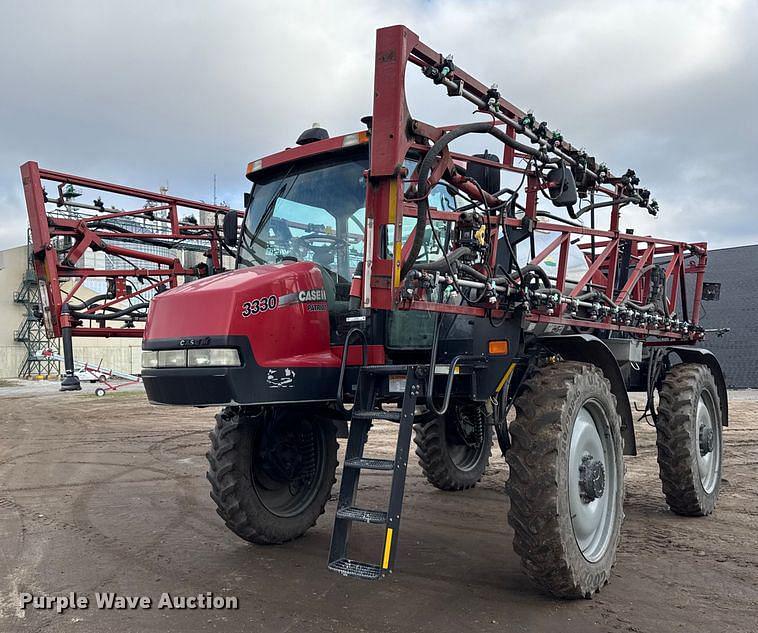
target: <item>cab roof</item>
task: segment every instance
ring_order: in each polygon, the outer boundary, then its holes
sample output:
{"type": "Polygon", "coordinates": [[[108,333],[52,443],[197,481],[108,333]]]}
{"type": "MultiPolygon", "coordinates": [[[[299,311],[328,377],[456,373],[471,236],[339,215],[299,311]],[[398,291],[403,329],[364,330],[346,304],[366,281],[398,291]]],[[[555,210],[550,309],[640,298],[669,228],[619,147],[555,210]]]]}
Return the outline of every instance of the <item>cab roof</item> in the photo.
{"type": "Polygon", "coordinates": [[[256,174],[262,171],[281,164],[288,163],[317,155],[341,150],[347,148],[367,144],[369,140],[369,133],[365,130],[309,143],[300,146],[288,148],[282,151],[252,161],[247,165],[246,178],[252,180],[256,174]]]}

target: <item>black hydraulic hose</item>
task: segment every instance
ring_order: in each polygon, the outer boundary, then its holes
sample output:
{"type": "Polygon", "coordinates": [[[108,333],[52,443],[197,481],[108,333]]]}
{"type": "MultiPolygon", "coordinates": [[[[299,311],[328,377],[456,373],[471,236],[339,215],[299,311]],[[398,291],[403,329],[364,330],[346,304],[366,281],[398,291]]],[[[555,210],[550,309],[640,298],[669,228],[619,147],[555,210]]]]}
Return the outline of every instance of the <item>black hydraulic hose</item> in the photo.
{"type": "Polygon", "coordinates": [[[471,255],[472,251],[467,247],[459,247],[447,256],[447,260],[443,259],[436,260],[432,262],[419,263],[414,265],[414,269],[425,271],[438,272],[442,272],[450,267],[448,266],[454,263],[459,259],[465,256],[471,255]]]}
{"type": "Polygon", "coordinates": [[[71,311],[79,311],[84,310],[88,308],[92,305],[100,301],[114,299],[116,294],[105,293],[107,294],[103,294],[95,295],[85,300],[78,304],[74,304],[70,302],[68,304],[71,311]]]}
{"type": "Polygon", "coordinates": [[[401,269],[401,277],[403,277],[413,268],[424,242],[424,231],[429,214],[429,205],[427,197],[429,190],[428,180],[434,160],[452,141],[467,134],[490,134],[505,144],[521,152],[540,159],[546,159],[545,153],[529,145],[524,144],[510,137],[502,130],[490,122],[478,122],[460,126],[444,134],[427,152],[418,167],[417,204],[418,209],[414,240],[407,258],[401,269]]]}
{"type": "Polygon", "coordinates": [[[573,216],[575,220],[587,212],[592,210],[593,211],[600,208],[610,206],[617,204],[620,206],[624,206],[634,201],[634,198],[629,197],[619,198],[619,199],[595,203],[592,203],[578,210],[573,216]]]}
{"type": "MultiPolygon", "coordinates": [[[[133,243],[146,243],[171,250],[176,249],[177,244],[169,242],[156,238],[144,238],[140,237],[140,233],[132,231],[127,228],[111,222],[104,221],[92,222],[92,227],[106,229],[114,232],[131,235],[135,237],[123,236],[112,236],[105,233],[98,234],[101,238],[133,243]]],[[[206,246],[186,244],[182,247],[186,250],[191,250],[197,252],[201,252],[207,250],[206,246]]],[[[186,235],[186,239],[204,239],[201,234],[193,235],[186,235]]]]}
{"type": "Polygon", "coordinates": [[[475,279],[484,283],[489,283],[493,282],[498,285],[512,283],[512,278],[504,276],[491,278],[472,267],[465,264],[459,265],[459,269],[475,279]]]}
{"type": "Polygon", "coordinates": [[[547,289],[551,288],[552,286],[550,279],[545,271],[539,266],[532,264],[527,264],[521,268],[521,281],[523,284],[523,278],[529,273],[533,273],[540,277],[540,278],[547,289]]]}
{"type": "Polygon", "coordinates": [[[628,300],[623,303],[623,305],[627,305],[633,308],[638,311],[645,312],[649,312],[653,310],[657,307],[654,303],[651,303],[643,305],[639,305],[629,300],[628,300]]]}
{"type": "Polygon", "coordinates": [[[71,310],[71,314],[78,319],[83,319],[99,321],[104,321],[113,320],[118,317],[128,315],[140,309],[148,308],[149,304],[146,302],[134,304],[126,308],[105,314],[91,314],[81,313],[75,310],[71,310]]]}
{"type": "MultiPolygon", "coordinates": [[[[605,293],[598,291],[591,291],[575,297],[580,301],[585,301],[593,299],[601,299],[607,303],[611,307],[617,307],[615,303],[605,293]]],[[[628,306],[638,311],[645,312],[649,312],[657,307],[654,303],[650,303],[642,305],[637,304],[628,299],[621,303],[621,306],[628,306]]]]}

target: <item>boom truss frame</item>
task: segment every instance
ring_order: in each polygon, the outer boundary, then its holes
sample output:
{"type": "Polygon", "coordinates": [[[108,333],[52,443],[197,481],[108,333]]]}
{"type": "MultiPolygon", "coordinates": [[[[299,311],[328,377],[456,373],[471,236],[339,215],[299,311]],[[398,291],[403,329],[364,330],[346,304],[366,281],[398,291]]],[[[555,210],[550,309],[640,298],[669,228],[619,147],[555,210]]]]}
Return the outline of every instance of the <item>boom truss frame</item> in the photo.
{"type": "Polygon", "coordinates": [[[203,276],[203,267],[185,265],[172,253],[188,248],[188,242],[208,259],[205,266],[217,271],[222,269],[223,249],[219,216],[234,212],[241,218],[242,212],[227,207],[181,198],[162,192],[154,192],[40,168],[36,162],[31,161],[20,166],[32,240],[32,258],[40,289],[44,322],[49,338],[59,338],[66,327],[75,336],[118,337],[142,338],[142,329],[134,326],[134,321],[144,320],[141,309],[137,317],[124,316],[125,322],[107,318],[125,309],[130,310],[135,299],[147,306],[149,293],[175,287],[185,278],[203,276]],[[77,310],[66,309],[86,280],[107,279],[111,288],[103,299],[77,310]],[[126,263],[121,269],[81,265],[86,251],[102,252],[126,263]],[[127,209],[106,209],[100,198],[101,194],[118,196],[120,200],[141,201],[142,205],[127,209]],[[99,196],[92,204],[75,202],[66,196],[68,186],[82,188],[99,196]],[[205,225],[181,219],[180,210],[213,213],[214,223],[205,225]],[[146,221],[148,227],[166,226],[166,231],[134,232],[122,228],[124,221],[146,221]],[[123,246],[124,243],[158,246],[167,250],[169,256],[123,246]],[[72,218],[61,216],[60,207],[71,207],[92,213],[72,218]],[[57,191],[57,197],[48,197],[44,184],[51,184],[57,191]]]}
{"type": "MultiPolygon", "coordinates": [[[[648,200],[648,191],[630,188],[630,172],[621,177],[615,176],[601,163],[574,148],[544,124],[537,126],[525,124],[532,116],[501,97],[493,85],[491,89],[451,63],[450,59],[421,42],[417,35],[402,25],[377,30],[369,183],[367,196],[366,247],[361,292],[363,309],[408,309],[485,316],[491,311],[499,317],[497,309],[468,305],[453,305],[416,298],[409,301],[402,291],[401,271],[407,259],[413,236],[402,242],[402,218],[417,216],[417,205],[404,194],[416,174],[408,174],[402,163],[411,149],[423,155],[451,127],[436,127],[412,118],[407,105],[405,81],[408,64],[419,68],[452,96],[465,98],[476,106],[477,112],[491,117],[493,127],[502,125],[511,139],[522,136],[570,166],[581,155],[585,172],[593,177],[586,191],[593,201],[596,195],[608,201],[594,206],[610,208],[607,228],[597,228],[594,209],[590,228],[548,221],[538,214],[539,195],[547,188],[528,160],[529,156],[505,144],[501,163],[444,150],[429,179],[430,186],[444,179],[474,199],[490,205],[496,200],[457,172],[454,164],[463,160],[522,175],[526,184],[522,218],[488,214],[485,221],[496,248],[498,232],[507,226],[514,230],[540,230],[555,233],[555,238],[542,252],[534,253],[531,263],[538,264],[555,251],[559,255],[555,289],[563,296],[552,310],[529,309],[524,316],[529,322],[622,331],[642,337],[655,337],[692,343],[704,335],[698,325],[708,247],[705,242],[691,243],[631,234],[620,230],[621,208],[631,201],[655,215],[658,206],[648,200]],[[651,286],[651,265],[658,258],[664,258],[667,309],[671,312],[681,311],[674,325],[652,322],[633,325],[623,318],[626,301],[644,301],[651,286]],[[614,314],[590,321],[574,318],[579,293],[588,285],[604,293],[612,301],[614,314]],[[569,293],[566,277],[570,244],[578,239],[590,269],[569,293]],[[622,252],[628,253],[629,273],[619,288],[616,277],[622,252]],[[694,292],[688,302],[685,275],[694,275],[694,292]],[[386,246],[387,227],[394,225],[394,240],[391,250],[386,246]]],[[[456,222],[459,213],[431,209],[430,219],[456,222]]],[[[489,265],[494,269],[498,250],[491,249],[489,265]]]]}

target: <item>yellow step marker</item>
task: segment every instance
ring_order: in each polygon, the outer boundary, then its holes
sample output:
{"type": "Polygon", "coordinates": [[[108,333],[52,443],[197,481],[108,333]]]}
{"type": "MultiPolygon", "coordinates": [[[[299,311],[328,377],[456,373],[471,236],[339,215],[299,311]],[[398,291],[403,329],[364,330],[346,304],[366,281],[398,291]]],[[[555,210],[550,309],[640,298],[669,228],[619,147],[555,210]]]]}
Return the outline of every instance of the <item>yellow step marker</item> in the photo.
{"type": "Polygon", "coordinates": [[[388,527],[386,531],[386,537],[384,551],[382,567],[384,569],[388,569],[391,549],[392,540],[393,528],[388,527]]]}

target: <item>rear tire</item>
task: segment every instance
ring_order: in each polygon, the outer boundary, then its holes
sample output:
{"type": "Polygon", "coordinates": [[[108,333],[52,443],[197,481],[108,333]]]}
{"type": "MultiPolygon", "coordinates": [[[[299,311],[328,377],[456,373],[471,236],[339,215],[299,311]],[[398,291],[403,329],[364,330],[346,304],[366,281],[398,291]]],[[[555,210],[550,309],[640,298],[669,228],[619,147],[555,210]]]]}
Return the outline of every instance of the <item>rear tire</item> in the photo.
{"type": "Polygon", "coordinates": [[[722,461],[722,420],[720,402],[714,376],[706,366],[699,364],[681,364],[672,368],[665,377],[660,392],[660,400],[657,424],[657,438],[658,460],[663,491],[668,505],[674,513],[686,516],[704,516],[713,512],[720,489],[722,461]]]}
{"type": "Polygon", "coordinates": [[[624,468],[620,428],[621,422],[608,381],[597,367],[586,363],[560,362],[540,369],[525,383],[523,392],[515,402],[517,415],[510,427],[512,445],[506,453],[510,474],[506,489],[511,501],[508,520],[514,531],[513,548],[520,557],[526,574],[538,585],[552,595],[563,598],[588,598],[608,582],[615,559],[623,520],[624,468]]]}
{"type": "Polygon", "coordinates": [[[226,408],[216,416],[216,427],[210,434],[211,448],[206,455],[209,463],[207,478],[211,485],[211,497],[216,504],[218,513],[228,528],[244,540],[259,544],[280,544],[302,536],[323,513],[334,483],[337,460],[336,428],[327,421],[309,420],[301,409],[266,409],[253,418],[234,408],[226,408]]]}
{"type": "Polygon", "coordinates": [[[426,478],[433,486],[446,491],[458,491],[474,487],[486,471],[491,453],[493,431],[492,420],[486,413],[482,404],[470,402],[452,402],[446,414],[423,423],[414,424],[414,441],[417,445],[416,454],[420,465],[426,478]]]}

